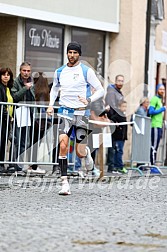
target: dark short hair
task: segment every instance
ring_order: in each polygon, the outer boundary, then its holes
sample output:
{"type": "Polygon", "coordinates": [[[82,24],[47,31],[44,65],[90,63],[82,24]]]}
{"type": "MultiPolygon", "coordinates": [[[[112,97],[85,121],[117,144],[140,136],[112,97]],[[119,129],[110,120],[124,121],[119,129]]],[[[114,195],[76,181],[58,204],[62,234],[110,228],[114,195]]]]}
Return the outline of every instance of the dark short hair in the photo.
{"type": "Polygon", "coordinates": [[[82,54],[81,50],[81,46],[78,42],[74,41],[72,42],[70,42],[67,46],[67,54],[69,50],[74,50],[78,52],[81,57],[81,52],[82,54]]]}
{"type": "Polygon", "coordinates": [[[124,75],[120,74],[118,74],[117,76],[116,74],[115,81],[119,78],[117,77],[123,77],[124,79],[124,75]]]}
{"type": "Polygon", "coordinates": [[[20,70],[21,70],[23,66],[31,66],[31,63],[27,61],[23,62],[22,62],[20,66],[20,70]]]}

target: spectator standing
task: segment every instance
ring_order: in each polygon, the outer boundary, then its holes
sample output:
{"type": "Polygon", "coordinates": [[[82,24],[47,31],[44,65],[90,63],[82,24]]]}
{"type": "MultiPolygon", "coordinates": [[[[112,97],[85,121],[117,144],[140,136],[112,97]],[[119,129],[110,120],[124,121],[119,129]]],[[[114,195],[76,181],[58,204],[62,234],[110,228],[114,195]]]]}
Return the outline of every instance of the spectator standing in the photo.
{"type": "Polygon", "coordinates": [[[151,146],[150,159],[151,165],[155,165],[156,160],[156,156],[162,134],[163,120],[163,112],[166,111],[166,107],[164,105],[163,107],[162,101],[165,94],[165,88],[163,84],[158,84],[156,88],[156,95],[151,99],[150,104],[149,110],[149,114],[151,118],[151,146]]]}
{"type": "Polygon", "coordinates": [[[70,42],[67,47],[67,51],[68,63],[64,67],[61,73],[59,81],[57,77],[58,73],[58,68],[55,72],[54,77],[54,82],[51,90],[50,97],[50,105],[47,111],[50,116],[53,112],[53,105],[57,97],[60,88],[60,98],[59,103],[61,107],[59,108],[58,115],[62,118],[62,122],[60,125],[60,135],[59,142],[60,140],[59,163],[61,171],[62,183],[62,188],[59,193],[61,195],[70,195],[70,187],[67,178],[67,160],[68,144],[69,138],[74,127],[75,130],[76,140],[76,154],[81,158],[85,158],[85,162],[87,170],[92,170],[94,165],[91,155],[89,147],[87,145],[87,136],[89,132],[87,128],[88,124],[88,120],[85,116],[85,110],[88,104],[98,99],[104,95],[104,90],[100,82],[91,68],[88,68],[87,73],[87,80],[89,84],[95,88],[96,92],[88,98],[86,98],[87,88],[87,83],[84,76],[82,67],[87,67],[79,62],[79,58],[81,54],[81,45],[76,42],[70,42]]]}
{"type": "Polygon", "coordinates": [[[137,114],[144,117],[148,116],[148,111],[149,103],[149,99],[147,97],[143,97],[140,101],[140,105],[137,109],[135,113],[136,114],[137,114]]]}
{"type": "MultiPolygon", "coordinates": [[[[31,64],[28,62],[23,62],[20,66],[20,73],[18,77],[14,80],[14,82],[13,86],[11,90],[13,98],[15,103],[20,103],[18,102],[25,103],[31,103],[35,101],[34,87],[33,86],[31,75],[31,64]]],[[[16,135],[17,147],[18,151],[17,152],[17,157],[23,153],[30,146],[30,142],[26,144],[26,135],[27,137],[27,143],[30,139],[30,126],[25,126],[21,127],[21,131],[16,122],[15,137],[16,135]]],[[[18,166],[17,167],[17,171],[22,171],[22,167],[18,166]]],[[[24,162],[24,160],[20,158],[20,161],[24,162]]],[[[24,116],[24,114],[21,115],[24,116]]],[[[32,112],[31,115],[32,117],[32,112]]]]}
{"type": "MultiPolygon", "coordinates": [[[[123,173],[123,174],[127,173],[127,171],[125,167],[124,169],[123,158],[123,152],[125,140],[127,140],[127,126],[126,124],[124,125],[117,125],[113,134],[112,135],[113,144],[114,152],[114,167],[112,171],[112,173],[123,173]]],[[[111,120],[116,123],[122,123],[127,121],[126,118],[126,113],[127,105],[126,101],[120,101],[118,105],[118,108],[116,112],[111,116],[111,120]]]]}
{"type": "MultiPolygon", "coordinates": [[[[36,109],[37,113],[35,113],[34,135],[33,138],[33,146],[34,147],[30,148],[32,153],[32,162],[37,162],[38,151],[41,139],[43,138],[50,123],[46,115],[46,108],[42,107],[36,109]]],[[[42,72],[39,72],[34,75],[33,81],[35,94],[35,101],[37,105],[49,105],[49,88],[47,79],[42,72]]],[[[37,174],[44,174],[47,172],[43,169],[39,168],[37,164],[32,164],[34,165],[29,166],[27,170],[29,172],[37,174]]]]}
{"type": "MultiPolygon", "coordinates": [[[[105,99],[105,104],[108,111],[107,114],[108,117],[111,121],[111,118],[114,114],[118,108],[118,104],[125,99],[121,91],[122,88],[124,83],[124,76],[120,74],[115,77],[115,84],[110,84],[107,89],[107,93],[105,99]]],[[[109,147],[108,150],[108,155],[107,159],[108,167],[108,172],[113,172],[114,168],[114,149],[113,147],[109,147]]],[[[113,132],[115,128],[112,126],[110,127],[111,133],[113,132]]]]}
{"type": "MultiPolygon", "coordinates": [[[[4,105],[0,105],[0,118],[1,122],[0,129],[0,161],[4,161],[5,155],[5,149],[7,145],[8,141],[8,137],[6,134],[10,135],[9,134],[10,128],[10,124],[12,120],[13,112],[13,106],[5,104],[4,105]]],[[[10,68],[1,68],[0,71],[0,101],[5,103],[10,102],[8,103],[13,103],[13,99],[11,95],[11,89],[13,85],[13,74],[10,68]]],[[[1,163],[0,166],[0,173],[2,173],[6,171],[3,163],[1,163]]]]}

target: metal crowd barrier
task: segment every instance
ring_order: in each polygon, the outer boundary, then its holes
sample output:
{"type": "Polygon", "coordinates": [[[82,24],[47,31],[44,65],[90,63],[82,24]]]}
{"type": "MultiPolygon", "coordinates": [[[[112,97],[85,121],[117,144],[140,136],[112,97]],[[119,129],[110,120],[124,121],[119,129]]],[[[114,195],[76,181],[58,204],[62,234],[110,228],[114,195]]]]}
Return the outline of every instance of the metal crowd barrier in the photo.
{"type": "Polygon", "coordinates": [[[151,118],[149,117],[144,117],[135,114],[134,118],[133,119],[132,138],[131,158],[131,169],[134,170],[138,171],[142,176],[143,174],[141,167],[142,168],[146,167],[151,169],[152,167],[156,168],[159,172],[161,175],[162,173],[161,169],[157,166],[153,165],[153,167],[150,163],[150,159],[151,139],[151,118]],[[138,164],[138,167],[134,167],[133,164],[134,162],[138,164]]]}
{"type": "MultiPolygon", "coordinates": [[[[26,168],[23,166],[38,165],[58,165],[58,160],[59,128],[60,120],[57,116],[57,113],[54,113],[54,116],[48,117],[46,110],[48,107],[48,105],[39,105],[25,102],[19,103],[10,103],[0,102],[0,150],[4,151],[4,158],[0,158],[0,165],[4,164],[12,166],[19,166],[22,168],[26,168]],[[4,110],[9,108],[9,106],[13,106],[13,115],[12,122],[9,113],[4,114],[4,110]],[[5,126],[5,140],[2,136],[2,132],[4,129],[5,126]],[[34,138],[36,138],[35,145],[34,142],[34,138]],[[25,144],[22,143],[23,140],[25,144]]],[[[73,153],[71,153],[70,144],[72,139],[69,139],[69,151],[67,155],[69,167],[72,168],[71,172],[76,172],[75,167],[75,163],[76,155],[74,146],[75,142],[73,144],[73,153]]],[[[101,176],[103,176],[103,159],[101,158],[100,166],[101,168],[101,176]]],[[[103,148],[100,144],[100,152],[103,157],[103,148]]],[[[60,107],[54,105],[54,110],[56,110],[60,107]]],[[[100,136],[101,139],[101,133],[100,136]]]]}
{"type": "MultiPolygon", "coordinates": [[[[8,103],[0,102],[0,146],[2,151],[4,148],[4,159],[0,160],[0,164],[25,165],[30,165],[34,164],[41,165],[51,165],[58,164],[57,159],[58,153],[58,126],[59,122],[56,113],[52,117],[48,117],[46,110],[49,105],[39,105],[20,103],[8,103]],[[8,112],[6,116],[4,113],[4,108],[8,109],[10,105],[13,106],[13,118],[11,122],[9,114],[8,112]],[[3,134],[2,134],[4,127],[7,129],[3,131],[6,132],[5,140],[3,134]],[[22,140],[26,141],[25,142],[25,150],[23,147],[22,140]],[[53,157],[53,151],[55,147],[55,157],[53,157]],[[37,141],[34,145],[34,140],[35,136],[37,141]]],[[[59,107],[54,106],[54,110],[59,107]]]]}
{"type": "MultiPolygon", "coordinates": [[[[58,154],[59,150],[58,146],[59,142],[59,130],[60,118],[57,117],[56,111],[53,116],[49,117],[46,112],[48,105],[42,105],[23,103],[10,103],[0,102],[0,148],[3,144],[4,156],[3,160],[0,160],[0,164],[8,164],[12,166],[20,166],[22,169],[25,165],[29,166],[34,165],[58,165],[58,154]],[[13,115],[12,122],[8,112],[5,116],[3,112],[5,108],[9,108],[9,106],[13,106],[13,115]],[[5,125],[6,130],[5,133],[5,139],[3,142],[1,133],[5,125]],[[26,146],[23,146],[22,142],[24,140],[26,146]],[[5,124],[1,123],[5,120],[5,124]],[[36,139],[34,144],[34,138],[36,139]]],[[[75,143],[74,141],[71,152],[70,144],[72,140],[70,137],[69,142],[69,150],[67,156],[68,161],[68,165],[72,172],[76,172],[75,168],[75,164],[76,154],[74,147],[75,143]]],[[[59,106],[54,106],[54,110],[58,110],[59,106]]]]}
{"type": "MultiPolygon", "coordinates": [[[[0,164],[20,165],[58,165],[58,158],[59,129],[58,131],[60,120],[55,112],[53,117],[48,117],[46,110],[49,105],[41,105],[22,103],[6,103],[0,102],[0,149],[2,153],[4,150],[4,159],[1,154],[0,164]],[[8,113],[4,116],[4,108],[8,109],[11,104],[14,110],[12,123],[8,113]],[[22,141],[23,139],[25,142],[25,148],[23,148],[22,141]],[[36,138],[36,142],[34,145],[34,140],[36,138]],[[6,135],[2,135],[4,131],[6,135]]],[[[140,171],[140,167],[133,167],[133,163],[145,164],[150,167],[151,128],[151,119],[148,117],[142,117],[138,115],[135,115],[132,131],[132,140],[131,163],[131,169],[137,170],[142,176],[144,172],[140,171]]],[[[70,148],[67,156],[69,165],[72,167],[75,172],[75,150],[71,158],[70,148]]],[[[103,145],[102,140],[100,140],[100,154],[103,158],[103,145]]],[[[101,178],[103,175],[103,159],[101,157],[100,167],[101,173],[101,178]]],[[[100,124],[100,122],[95,122],[89,119],[89,123],[93,123],[100,124]]],[[[102,123],[108,125],[113,125],[113,123],[102,123]]],[[[54,109],[58,109],[58,107],[54,105],[54,109]]],[[[161,174],[162,174],[161,170],[157,167],[161,174]]],[[[103,133],[98,136],[101,138],[103,133]]],[[[126,124],[131,124],[131,122],[127,122],[126,124]]],[[[69,148],[70,146],[70,139],[69,141],[69,148]]]]}

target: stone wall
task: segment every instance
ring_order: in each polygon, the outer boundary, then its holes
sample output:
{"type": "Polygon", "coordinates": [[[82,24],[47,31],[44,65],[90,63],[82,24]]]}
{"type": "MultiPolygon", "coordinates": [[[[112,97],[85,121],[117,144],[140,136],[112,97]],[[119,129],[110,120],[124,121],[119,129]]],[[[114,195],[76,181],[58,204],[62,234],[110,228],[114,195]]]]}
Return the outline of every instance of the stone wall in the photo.
{"type": "Polygon", "coordinates": [[[13,73],[15,77],[16,72],[17,48],[17,17],[4,16],[0,16],[0,59],[0,67],[10,67],[13,72],[13,73]]]}
{"type": "MultiPolygon", "coordinates": [[[[147,2],[146,0],[140,1],[126,0],[122,0],[120,6],[120,30],[118,34],[112,33],[110,39],[110,64],[108,72],[110,81],[114,83],[114,77],[118,74],[123,74],[125,77],[125,83],[122,91],[124,95],[128,105],[127,112],[128,120],[131,114],[136,110],[139,105],[139,100],[143,97],[144,83],[144,75],[145,53],[145,46],[146,24],[146,16],[147,2]]],[[[131,153],[131,128],[129,125],[128,130],[128,140],[126,143],[124,150],[124,159],[129,161],[131,153]]]]}

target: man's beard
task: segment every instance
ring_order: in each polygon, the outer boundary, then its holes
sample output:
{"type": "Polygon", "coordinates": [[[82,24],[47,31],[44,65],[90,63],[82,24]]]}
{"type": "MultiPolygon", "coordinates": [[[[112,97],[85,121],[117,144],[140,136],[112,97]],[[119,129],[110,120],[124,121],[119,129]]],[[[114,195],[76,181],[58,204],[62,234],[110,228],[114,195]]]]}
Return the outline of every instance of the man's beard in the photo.
{"type": "Polygon", "coordinates": [[[73,65],[75,65],[78,61],[78,57],[77,59],[73,58],[72,59],[68,59],[70,64],[73,65]],[[71,62],[71,60],[72,60],[72,61],[71,62]]]}

